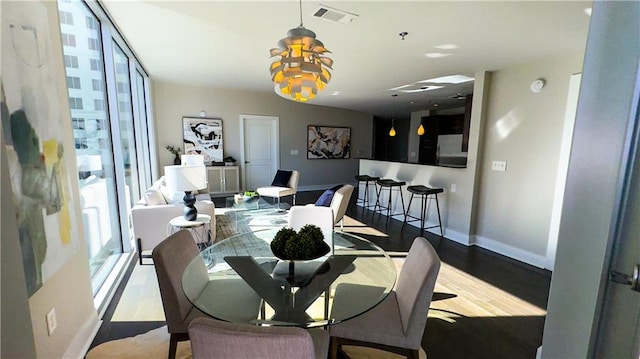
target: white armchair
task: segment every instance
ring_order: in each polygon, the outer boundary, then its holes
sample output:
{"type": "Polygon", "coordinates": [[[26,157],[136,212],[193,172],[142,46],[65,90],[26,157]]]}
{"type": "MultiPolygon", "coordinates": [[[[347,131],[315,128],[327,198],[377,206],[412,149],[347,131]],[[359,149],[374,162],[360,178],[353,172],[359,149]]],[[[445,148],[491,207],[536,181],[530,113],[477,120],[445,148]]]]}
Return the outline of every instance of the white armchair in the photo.
{"type": "MultiPolygon", "coordinates": [[[[143,197],[131,210],[131,219],[138,252],[139,263],[142,264],[143,258],[151,258],[150,252],[157,245],[168,237],[168,223],[172,218],[183,215],[184,205],[180,200],[182,197],[180,193],[173,194],[173,196],[169,194],[163,184],[162,178],[149,189],[145,193],[143,197]],[[167,203],[167,199],[172,203],[167,203]]],[[[216,223],[215,218],[215,207],[208,194],[196,196],[197,200],[195,206],[199,214],[205,214],[211,216],[211,241],[215,241],[216,232],[215,227],[216,223]],[[202,198],[210,198],[206,201],[202,198]]]]}
{"type": "Polygon", "coordinates": [[[334,219],[334,225],[340,223],[340,229],[343,229],[344,220],[343,219],[347,209],[354,189],[353,185],[348,184],[343,186],[335,192],[330,205],[333,211],[334,219]]]}
{"type": "Polygon", "coordinates": [[[278,170],[271,186],[267,187],[263,187],[257,188],[258,194],[262,197],[268,197],[277,198],[278,206],[280,205],[280,198],[291,195],[293,196],[293,205],[295,205],[297,189],[298,185],[299,177],[299,172],[295,170],[289,171],[278,170]],[[281,174],[288,172],[292,172],[286,184],[282,183],[278,183],[278,179],[281,174]]]}

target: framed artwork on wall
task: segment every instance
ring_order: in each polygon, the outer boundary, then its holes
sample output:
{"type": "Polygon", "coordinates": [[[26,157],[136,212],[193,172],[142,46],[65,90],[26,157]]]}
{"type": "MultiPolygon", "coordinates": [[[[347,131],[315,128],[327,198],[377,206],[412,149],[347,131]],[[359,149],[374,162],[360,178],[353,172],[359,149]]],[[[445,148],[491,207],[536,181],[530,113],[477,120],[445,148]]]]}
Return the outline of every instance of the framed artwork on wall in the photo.
{"type": "Polygon", "coordinates": [[[346,159],[350,158],[350,133],[351,129],[348,127],[338,127],[326,126],[308,125],[307,136],[308,136],[307,155],[307,159],[346,159]]]}
{"type": "Polygon", "coordinates": [[[183,133],[184,153],[188,155],[204,155],[204,160],[206,164],[213,162],[223,162],[223,142],[222,119],[197,117],[185,117],[183,119],[183,133]]]}

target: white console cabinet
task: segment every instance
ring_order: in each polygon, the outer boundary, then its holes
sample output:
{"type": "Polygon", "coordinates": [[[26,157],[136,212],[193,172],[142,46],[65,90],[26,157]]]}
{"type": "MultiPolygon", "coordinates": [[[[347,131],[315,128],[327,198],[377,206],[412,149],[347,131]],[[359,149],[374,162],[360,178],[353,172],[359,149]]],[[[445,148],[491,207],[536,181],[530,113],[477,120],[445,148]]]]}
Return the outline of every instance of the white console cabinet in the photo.
{"type": "Polygon", "coordinates": [[[210,194],[237,193],[240,191],[239,173],[239,166],[211,166],[207,168],[207,177],[209,190],[210,194]]]}

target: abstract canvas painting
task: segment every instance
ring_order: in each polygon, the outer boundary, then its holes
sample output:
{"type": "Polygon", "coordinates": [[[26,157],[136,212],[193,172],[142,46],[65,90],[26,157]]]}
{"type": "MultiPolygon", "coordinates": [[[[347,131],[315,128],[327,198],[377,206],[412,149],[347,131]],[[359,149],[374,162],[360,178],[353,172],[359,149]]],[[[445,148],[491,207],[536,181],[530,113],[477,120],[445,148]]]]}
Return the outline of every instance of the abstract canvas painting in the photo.
{"type": "Polygon", "coordinates": [[[76,175],[74,158],[74,144],[71,134],[70,112],[66,104],[66,85],[59,37],[53,42],[47,10],[43,4],[38,2],[3,2],[2,37],[2,77],[0,81],[1,116],[3,133],[16,213],[19,237],[28,295],[32,295],[68,261],[77,252],[79,243],[79,215],[72,204],[78,201],[72,190],[76,175]]]}
{"type": "Polygon", "coordinates": [[[206,164],[213,162],[223,162],[223,156],[222,120],[209,118],[197,117],[183,117],[184,154],[197,154],[204,155],[204,160],[206,164]]]}
{"type": "Polygon", "coordinates": [[[350,157],[350,128],[346,127],[335,127],[308,125],[308,132],[307,159],[346,159],[350,157]]]}

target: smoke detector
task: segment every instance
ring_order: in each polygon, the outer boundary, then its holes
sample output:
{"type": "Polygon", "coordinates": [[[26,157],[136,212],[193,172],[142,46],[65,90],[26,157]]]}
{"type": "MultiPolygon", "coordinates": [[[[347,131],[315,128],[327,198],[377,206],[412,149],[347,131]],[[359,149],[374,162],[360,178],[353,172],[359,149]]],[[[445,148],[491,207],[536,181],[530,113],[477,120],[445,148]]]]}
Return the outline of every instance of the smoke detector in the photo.
{"type": "Polygon", "coordinates": [[[350,13],[323,5],[324,4],[319,4],[319,5],[314,12],[313,16],[326,20],[339,23],[346,24],[351,22],[358,17],[358,15],[350,13]]]}

